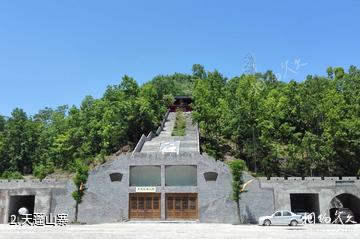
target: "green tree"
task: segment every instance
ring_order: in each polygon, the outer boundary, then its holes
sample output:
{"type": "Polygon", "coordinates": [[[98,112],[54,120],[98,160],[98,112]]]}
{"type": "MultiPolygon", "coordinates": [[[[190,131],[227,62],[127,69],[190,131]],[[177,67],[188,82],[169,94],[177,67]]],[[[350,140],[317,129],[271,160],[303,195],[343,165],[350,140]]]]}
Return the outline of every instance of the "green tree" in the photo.
{"type": "Polygon", "coordinates": [[[263,100],[264,84],[263,82],[252,75],[244,75],[239,78],[234,79],[229,82],[229,86],[233,89],[229,89],[229,91],[234,93],[226,94],[229,105],[230,112],[228,115],[229,124],[225,124],[228,126],[227,131],[230,136],[236,143],[241,157],[244,155],[248,163],[255,172],[257,173],[259,152],[259,142],[258,138],[260,134],[259,131],[259,118],[261,114],[261,105],[263,100]]]}
{"type": "Polygon", "coordinates": [[[240,209],[240,194],[242,193],[241,188],[244,182],[243,181],[243,171],[246,169],[246,165],[244,161],[240,160],[237,159],[230,162],[229,164],[232,175],[232,199],[236,202],[238,219],[239,223],[242,223],[242,221],[240,209]]]}
{"type": "Polygon", "coordinates": [[[199,64],[195,64],[192,66],[192,70],[193,76],[194,76],[199,79],[205,79],[207,76],[206,72],[203,66],[199,64]]]}
{"type": "Polygon", "coordinates": [[[0,115],[0,133],[4,132],[6,120],[4,119],[6,118],[0,115]]]}
{"type": "Polygon", "coordinates": [[[3,138],[3,147],[2,145],[4,151],[2,163],[3,165],[2,167],[11,171],[18,171],[22,173],[31,173],[32,167],[32,162],[34,159],[35,154],[35,150],[37,146],[37,137],[34,124],[27,116],[25,112],[21,109],[16,108],[12,113],[5,126],[5,130],[3,138]]]}
{"type": "Polygon", "coordinates": [[[76,203],[75,208],[75,222],[79,221],[78,220],[78,209],[79,205],[82,201],[82,199],[85,193],[86,188],[85,187],[86,181],[87,183],[89,167],[81,160],[77,160],[75,166],[76,173],[73,179],[76,189],[72,194],[72,196],[74,199],[76,203]]]}

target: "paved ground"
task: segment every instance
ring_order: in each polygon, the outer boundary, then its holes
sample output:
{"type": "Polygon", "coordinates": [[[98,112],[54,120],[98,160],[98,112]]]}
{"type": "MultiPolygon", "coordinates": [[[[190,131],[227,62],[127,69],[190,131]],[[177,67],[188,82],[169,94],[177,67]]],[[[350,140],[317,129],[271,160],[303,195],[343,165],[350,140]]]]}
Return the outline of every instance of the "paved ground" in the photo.
{"type": "Polygon", "coordinates": [[[141,238],[162,239],[170,239],[174,238],[179,239],[204,238],[208,239],[233,238],[258,238],[269,239],[273,238],[300,239],[304,238],[319,239],[326,239],[339,238],[343,239],[354,238],[360,238],[360,224],[356,225],[310,225],[293,227],[285,226],[277,226],[265,227],[254,225],[243,225],[213,224],[187,223],[121,223],[117,224],[78,225],[69,225],[65,227],[55,227],[45,226],[47,227],[12,226],[4,224],[0,224],[0,239],[10,239],[14,238],[25,239],[50,239],[56,239],[60,238],[71,239],[85,238],[90,239],[117,238],[125,239],[130,238],[143,239],[141,238]]]}

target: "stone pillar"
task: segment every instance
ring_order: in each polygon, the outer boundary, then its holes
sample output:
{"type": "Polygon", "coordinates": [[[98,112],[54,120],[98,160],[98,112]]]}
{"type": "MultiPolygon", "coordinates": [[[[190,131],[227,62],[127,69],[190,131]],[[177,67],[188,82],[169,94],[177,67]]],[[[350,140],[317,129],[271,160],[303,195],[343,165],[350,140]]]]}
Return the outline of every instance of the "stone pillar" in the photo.
{"type": "Polygon", "coordinates": [[[163,163],[161,166],[161,185],[160,189],[161,197],[160,202],[161,207],[160,205],[161,220],[165,220],[166,218],[165,209],[166,211],[166,206],[165,189],[165,166],[163,163]]]}
{"type": "Polygon", "coordinates": [[[6,223],[7,221],[6,215],[8,214],[7,211],[8,206],[8,202],[7,197],[8,199],[8,195],[7,191],[6,191],[1,192],[0,190],[0,224],[2,223],[6,223]]]}
{"type": "Polygon", "coordinates": [[[37,213],[45,213],[45,215],[48,215],[50,213],[51,203],[52,198],[51,189],[38,189],[35,194],[35,199],[34,212],[37,213]]]}
{"type": "Polygon", "coordinates": [[[322,190],[319,194],[319,210],[321,215],[325,217],[330,217],[330,203],[333,198],[335,195],[335,193],[330,190],[322,190]]]}

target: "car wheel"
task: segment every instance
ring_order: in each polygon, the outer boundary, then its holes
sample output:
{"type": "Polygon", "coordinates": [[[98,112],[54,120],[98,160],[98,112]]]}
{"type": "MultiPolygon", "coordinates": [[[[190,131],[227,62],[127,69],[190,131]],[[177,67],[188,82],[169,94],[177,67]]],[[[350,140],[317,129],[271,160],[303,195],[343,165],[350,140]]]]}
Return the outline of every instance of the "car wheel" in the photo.
{"type": "Polygon", "coordinates": [[[265,220],[263,224],[265,226],[270,226],[271,225],[271,221],[269,220],[265,220]]]}
{"type": "Polygon", "coordinates": [[[296,220],[292,220],[290,223],[291,226],[297,226],[298,222],[296,220]]]}

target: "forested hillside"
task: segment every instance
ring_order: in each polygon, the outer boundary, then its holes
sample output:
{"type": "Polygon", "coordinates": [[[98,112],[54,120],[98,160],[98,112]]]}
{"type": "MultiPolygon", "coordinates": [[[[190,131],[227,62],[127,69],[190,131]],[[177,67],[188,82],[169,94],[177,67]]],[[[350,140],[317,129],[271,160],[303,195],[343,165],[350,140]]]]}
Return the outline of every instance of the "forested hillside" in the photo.
{"type": "Polygon", "coordinates": [[[227,80],[219,71],[206,72],[201,65],[193,65],[193,74],[160,75],[140,87],[132,77],[124,76],[118,85],[109,86],[101,98],[85,97],[80,106],[60,106],[54,109],[46,108],[29,117],[22,109],[14,109],[10,117],[0,117],[0,175],[4,178],[20,178],[25,174],[33,174],[40,178],[56,170],[75,171],[76,161],[85,164],[100,164],[109,156],[128,144],[132,148],[142,134],[155,129],[160,122],[169,104],[171,104],[175,95],[192,95],[194,100],[193,105],[193,119],[199,123],[201,132],[202,150],[220,160],[237,158],[245,160],[250,170],[260,175],[275,176],[304,176],[355,175],[360,171],[360,72],[356,67],[352,67],[346,72],[341,68],[328,68],[326,76],[309,76],[302,82],[280,82],[271,71],[262,74],[244,75],[227,80]]]}
{"type": "Polygon", "coordinates": [[[25,174],[33,174],[41,179],[55,170],[75,171],[79,161],[83,164],[100,164],[110,155],[127,145],[132,149],[143,133],[147,133],[158,127],[168,107],[173,101],[173,95],[180,94],[187,94],[191,91],[194,80],[193,75],[175,74],[167,76],[157,76],[151,81],[141,86],[137,84],[135,80],[127,76],[123,77],[119,85],[109,86],[100,99],[95,99],[90,96],[86,96],[79,107],[73,106],[60,106],[55,109],[46,108],[29,117],[22,109],[14,109],[11,116],[7,118],[0,116],[0,177],[5,178],[20,178],[25,174]]]}
{"type": "Polygon", "coordinates": [[[277,81],[275,76],[270,71],[264,74],[244,75],[228,80],[218,72],[208,72],[202,79],[197,81],[193,90],[194,106],[194,119],[200,123],[203,140],[203,149],[218,159],[224,159],[228,155],[245,160],[250,170],[261,175],[272,176],[304,176],[355,175],[359,173],[360,163],[360,70],[352,66],[346,74],[342,68],[328,68],[326,77],[314,76],[309,76],[302,82],[291,81],[287,83],[277,81]]]}

